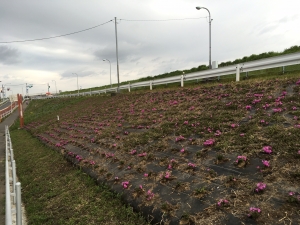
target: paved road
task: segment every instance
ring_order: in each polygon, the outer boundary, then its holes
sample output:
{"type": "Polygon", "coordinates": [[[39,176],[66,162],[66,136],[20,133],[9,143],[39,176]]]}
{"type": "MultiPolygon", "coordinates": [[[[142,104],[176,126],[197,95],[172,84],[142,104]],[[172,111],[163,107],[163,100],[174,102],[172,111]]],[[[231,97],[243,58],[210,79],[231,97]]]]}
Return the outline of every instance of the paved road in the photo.
{"type": "MultiPolygon", "coordinates": [[[[19,114],[18,107],[13,113],[0,123],[0,224],[5,224],[5,125],[11,126],[14,122],[19,116],[19,114]]],[[[23,105],[23,109],[25,110],[27,106],[26,102],[23,105]]],[[[10,105],[10,102],[7,103],[10,105]]]]}
{"type": "Polygon", "coordinates": [[[0,106],[0,110],[1,110],[11,105],[11,103],[9,101],[5,103],[0,106]]]}

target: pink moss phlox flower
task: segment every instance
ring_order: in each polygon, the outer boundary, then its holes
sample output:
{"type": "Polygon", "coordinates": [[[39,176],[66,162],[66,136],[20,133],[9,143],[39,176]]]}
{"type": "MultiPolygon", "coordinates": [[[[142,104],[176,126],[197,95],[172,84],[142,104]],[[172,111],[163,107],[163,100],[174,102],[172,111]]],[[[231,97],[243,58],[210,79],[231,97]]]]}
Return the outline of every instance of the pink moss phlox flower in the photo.
{"type": "Polygon", "coordinates": [[[220,130],[217,130],[215,134],[213,135],[218,136],[219,136],[223,133],[221,133],[220,130]]]}
{"type": "Polygon", "coordinates": [[[240,136],[245,136],[245,134],[243,133],[241,133],[240,136]]]}
{"type": "Polygon", "coordinates": [[[188,109],[190,110],[194,110],[195,108],[196,107],[192,106],[188,109]]]}
{"type": "Polygon", "coordinates": [[[148,177],[148,173],[146,173],[145,172],[144,177],[148,177]]]}
{"type": "Polygon", "coordinates": [[[197,166],[193,163],[189,162],[188,165],[188,167],[193,168],[195,168],[197,166]]]}
{"type": "Polygon", "coordinates": [[[147,193],[147,200],[151,200],[154,196],[154,192],[153,194],[151,190],[148,190],[147,193]]]}
{"type": "Polygon", "coordinates": [[[172,166],[173,165],[169,164],[167,169],[172,170],[172,166]]]}
{"type": "Polygon", "coordinates": [[[300,81],[299,79],[296,83],[296,85],[300,85],[300,81]]]}
{"type": "Polygon", "coordinates": [[[181,135],[178,137],[176,137],[175,141],[178,142],[186,139],[181,135]]]}
{"type": "Polygon", "coordinates": [[[297,110],[297,107],[293,106],[295,107],[292,107],[292,110],[297,110]]]}
{"type": "Polygon", "coordinates": [[[252,106],[251,108],[251,105],[247,105],[245,108],[247,109],[245,110],[251,110],[252,106]]]}
{"type": "Polygon", "coordinates": [[[170,173],[168,172],[166,172],[166,175],[164,177],[167,179],[171,178],[170,177],[170,173]]]}
{"type": "Polygon", "coordinates": [[[235,128],[239,125],[236,124],[231,124],[231,128],[235,128]]]}
{"type": "Polygon", "coordinates": [[[126,181],[122,182],[121,186],[122,185],[124,189],[127,189],[129,184],[129,181],[126,181]]]}
{"type": "Polygon", "coordinates": [[[296,116],[293,117],[294,120],[298,120],[298,117],[296,116]]]}
{"type": "Polygon", "coordinates": [[[143,189],[143,186],[141,185],[138,186],[140,187],[138,188],[143,189]]]}
{"type": "Polygon", "coordinates": [[[137,155],[140,157],[143,157],[147,155],[147,153],[145,152],[137,155]]]}
{"type": "Polygon", "coordinates": [[[68,152],[69,157],[70,156],[74,156],[74,153],[72,152],[68,152]]]}
{"type": "Polygon", "coordinates": [[[289,192],[289,196],[291,196],[295,195],[295,192],[291,192],[293,191],[289,192]]]}
{"type": "Polygon", "coordinates": [[[124,135],[128,135],[130,133],[128,131],[124,131],[124,135]]]}
{"type": "Polygon", "coordinates": [[[202,144],[205,146],[212,146],[215,142],[215,140],[213,139],[209,139],[207,140],[202,144]]]}
{"type": "Polygon", "coordinates": [[[184,124],[187,125],[188,123],[188,121],[184,121],[183,125],[184,124]]]}
{"type": "Polygon", "coordinates": [[[298,155],[300,155],[300,150],[298,150],[298,155]]]}
{"type": "Polygon", "coordinates": [[[130,154],[132,155],[136,154],[137,151],[135,150],[131,150],[130,154]]]}
{"type": "Polygon", "coordinates": [[[229,205],[229,201],[225,199],[220,199],[217,204],[218,206],[219,207],[224,206],[228,206],[229,205]]]}
{"type": "Polygon", "coordinates": [[[84,159],[81,157],[83,156],[78,155],[77,154],[76,158],[79,162],[84,159]]]}
{"type": "Polygon", "coordinates": [[[300,124],[298,124],[294,126],[297,128],[300,128],[300,124]]]}
{"type": "Polygon", "coordinates": [[[183,148],[179,151],[182,153],[186,152],[185,151],[185,149],[183,148]]]}
{"type": "Polygon", "coordinates": [[[116,147],[117,145],[118,144],[113,144],[113,147],[116,147]]]}
{"type": "Polygon", "coordinates": [[[114,153],[105,153],[106,158],[110,158],[114,157],[114,153]]]}
{"type": "Polygon", "coordinates": [[[270,167],[270,165],[269,161],[265,160],[262,160],[262,164],[263,163],[265,167],[270,167]]]}
{"type": "Polygon", "coordinates": [[[261,213],[261,209],[260,208],[250,207],[249,211],[250,209],[250,214],[249,212],[248,217],[251,217],[255,215],[257,216],[261,213]]]}
{"type": "Polygon", "coordinates": [[[256,192],[260,192],[264,190],[266,188],[266,184],[261,182],[257,184],[257,188],[255,190],[256,192]]]}
{"type": "Polygon", "coordinates": [[[126,168],[129,170],[132,168],[129,166],[126,168]]]}
{"type": "Polygon", "coordinates": [[[245,156],[237,156],[237,158],[235,162],[238,163],[240,163],[238,162],[242,160],[243,161],[247,161],[247,157],[245,156]]]}
{"type": "Polygon", "coordinates": [[[90,163],[90,165],[95,165],[95,161],[91,160],[90,163]]]}
{"type": "Polygon", "coordinates": [[[114,180],[116,180],[116,181],[120,179],[117,177],[115,177],[114,180]]]}
{"type": "Polygon", "coordinates": [[[282,108],[274,108],[273,111],[274,113],[279,112],[283,111],[282,110],[282,108]]]}
{"type": "Polygon", "coordinates": [[[268,154],[271,154],[272,152],[272,147],[270,146],[264,146],[263,149],[264,152],[268,154]]]}

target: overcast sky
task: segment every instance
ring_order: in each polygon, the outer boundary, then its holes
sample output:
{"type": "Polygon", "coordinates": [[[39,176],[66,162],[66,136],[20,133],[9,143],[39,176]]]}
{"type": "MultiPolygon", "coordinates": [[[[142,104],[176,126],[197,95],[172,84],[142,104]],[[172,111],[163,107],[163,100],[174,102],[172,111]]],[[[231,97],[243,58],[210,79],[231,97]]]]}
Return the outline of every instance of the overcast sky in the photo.
{"type": "Polygon", "coordinates": [[[195,6],[201,6],[209,9],[212,19],[212,61],[222,62],[270,51],[281,51],[294,45],[300,45],[300,31],[299,0],[196,0],[97,0],[82,1],[77,0],[25,1],[0,1],[0,42],[6,42],[36,39],[56,36],[78,31],[106,23],[94,29],[72,35],[57,38],[38,41],[9,43],[0,43],[0,79],[4,85],[12,90],[8,94],[25,93],[25,83],[33,84],[28,94],[47,92],[47,83],[50,83],[50,92],[56,93],[55,82],[58,90],[66,91],[77,89],[77,76],[72,73],[78,73],[79,87],[86,88],[110,84],[110,63],[101,59],[109,59],[111,63],[112,83],[117,82],[116,46],[114,17],[117,17],[120,81],[126,81],[143,77],[156,75],[177,70],[189,69],[204,64],[208,65],[209,53],[209,33],[208,12],[204,9],[196,10],[195,6]],[[167,20],[165,21],[150,21],[152,20],[167,20]]]}

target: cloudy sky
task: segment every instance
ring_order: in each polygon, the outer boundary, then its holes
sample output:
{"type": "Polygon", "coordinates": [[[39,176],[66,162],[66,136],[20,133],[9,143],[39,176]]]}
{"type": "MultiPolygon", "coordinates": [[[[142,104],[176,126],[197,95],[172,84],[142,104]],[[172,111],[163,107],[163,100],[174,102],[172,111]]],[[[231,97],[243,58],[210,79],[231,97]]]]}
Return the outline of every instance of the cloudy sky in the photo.
{"type": "Polygon", "coordinates": [[[99,1],[60,0],[42,1],[38,0],[14,1],[0,1],[0,76],[1,84],[11,89],[8,94],[25,93],[25,83],[33,84],[28,94],[47,92],[47,83],[50,83],[50,92],[56,93],[55,82],[58,91],[77,90],[77,74],[80,87],[87,88],[110,84],[110,63],[101,59],[109,59],[111,63],[112,83],[117,82],[116,43],[114,18],[117,17],[120,81],[126,81],[143,77],[156,75],[177,70],[189,69],[204,64],[208,65],[209,51],[209,35],[208,12],[204,9],[196,10],[195,6],[201,6],[209,9],[212,17],[212,61],[222,62],[270,51],[281,51],[294,45],[300,45],[300,29],[299,0],[201,0],[103,0],[99,1]],[[71,35],[45,40],[22,42],[13,42],[58,36],[90,28],[98,25],[102,25],[92,29],[71,35]]]}

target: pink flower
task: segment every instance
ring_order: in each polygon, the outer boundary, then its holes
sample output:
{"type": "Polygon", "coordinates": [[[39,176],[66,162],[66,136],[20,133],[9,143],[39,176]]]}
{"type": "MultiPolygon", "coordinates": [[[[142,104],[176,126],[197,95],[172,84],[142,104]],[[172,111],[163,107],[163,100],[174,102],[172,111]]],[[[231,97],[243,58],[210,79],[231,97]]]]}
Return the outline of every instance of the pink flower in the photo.
{"type": "Polygon", "coordinates": [[[298,150],[298,154],[300,155],[300,150],[298,150]]]}
{"type": "Polygon", "coordinates": [[[188,123],[188,121],[184,121],[184,124],[187,125],[188,123]]]}
{"type": "Polygon", "coordinates": [[[146,173],[145,172],[144,177],[148,177],[148,173],[146,173]]]}
{"type": "Polygon", "coordinates": [[[252,107],[249,105],[247,105],[246,108],[246,110],[251,110],[252,107]]]}
{"type": "Polygon", "coordinates": [[[142,189],[143,189],[142,185],[139,185],[139,188],[142,189]]]}
{"type": "Polygon", "coordinates": [[[136,154],[137,151],[135,150],[131,150],[130,154],[132,155],[136,154]]]}
{"type": "Polygon", "coordinates": [[[177,136],[175,140],[177,142],[182,140],[186,140],[185,139],[181,134],[178,138],[177,136]]]}
{"type": "Polygon", "coordinates": [[[169,171],[170,170],[172,169],[172,165],[170,163],[168,166],[169,171]]]}
{"type": "Polygon", "coordinates": [[[181,153],[184,153],[185,151],[184,147],[183,149],[180,150],[181,153]]]}
{"type": "Polygon", "coordinates": [[[292,110],[297,110],[297,107],[293,106],[295,107],[292,107],[292,110]]]}
{"type": "Polygon", "coordinates": [[[266,184],[264,183],[259,183],[258,182],[257,187],[255,190],[256,192],[260,192],[264,190],[266,188],[266,184]]]}
{"type": "Polygon", "coordinates": [[[95,163],[92,159],[90,162],[90,165],[95,165],[95,163]]]}
{"type": "Polygon", "coordinates": [[[264,146],[263,149],[264,152],[268,154],[271,154],[272,152],[272,147],[270,146],[264,146]]]}
{"type": "Polygon", "coordinates": [[[269,161],[265,160],[262,160],[262,164],[263,163],[265,167],[270,167],[270,165],[269,161]]]}
{"type": "Polygon", "coordinates": [[[214,144],[215,140],[213,139],[209,139],[207,140],[202,144],[205,146],[212,146],[214,144]]]}
{"type": "Polygon", "coordinates": [[[147,198],[145,199],[150,200],[154,197],[154,192],[153,194],[151,190],[148,190],[147,193],[147,198]]]}
{"type": "Polygon", "coordinates": [[[170,178],[170,173],[168,172],[166,172],[165,178],[168,179],[170,178]]]}
{"type": "Polygon", "coordinates": [[[241,133],[240,136],[245,136],[245,134],[243,133],[241,133]]]}
{"type": "Polygon", "coordinates": [[[147,155],[147,153],[145,152],[137,155],[140,157],[143,157],[147,155]]]}
{"type": "Polygon", "coordinates": [[[247,157],[245,156],[237,156],[237,158],[235,162],[238,163],[241,161],[247,161],[247,157]]]}
{"type": "Polygon", "coordinates": [[[196,165],[190,162],[188,163],[188,167],[193,168],[197,167],[196,166],[196,165]]]}
{"type": "Polygon", "coordinates": [[[129,184],[129,181],[126,181],[122,182],[121,186],[122,185],[124,189],[127,189],[129,184]]]}
{"type": "Polygon", "coordinates": [[[290,197],[291,196],[295,195],[295,192],[289,192],[290,197]]]}
{"type": "Polygon", "coordinates": [[[238,126],[237,124],[231,124],[231,127],[234,128],[238,126]]]}

